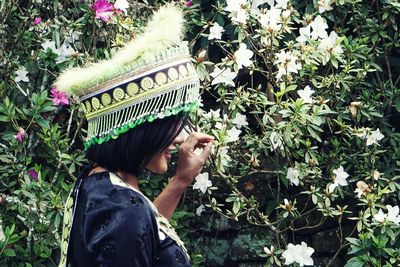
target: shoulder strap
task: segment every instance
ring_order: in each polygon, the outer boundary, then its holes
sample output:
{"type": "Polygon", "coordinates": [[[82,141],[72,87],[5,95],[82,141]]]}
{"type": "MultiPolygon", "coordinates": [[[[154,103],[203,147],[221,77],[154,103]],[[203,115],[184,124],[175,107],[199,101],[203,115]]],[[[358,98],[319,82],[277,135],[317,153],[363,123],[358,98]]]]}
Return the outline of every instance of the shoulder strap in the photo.
{"type": "Polygon", "coordinates": [[[60,261],[58,267],[67,267],[69,263],[68,254],[69,243],[70,235],[74,219],[75,210],[76,210],[77,201],[79,194],[79,190],[84,177],[89,173],[93,166],[88,164],[84,169],[75,184],[68,197],[65,205],[63,223],[62,235],[61,244],[61,252],[60,261]]]}

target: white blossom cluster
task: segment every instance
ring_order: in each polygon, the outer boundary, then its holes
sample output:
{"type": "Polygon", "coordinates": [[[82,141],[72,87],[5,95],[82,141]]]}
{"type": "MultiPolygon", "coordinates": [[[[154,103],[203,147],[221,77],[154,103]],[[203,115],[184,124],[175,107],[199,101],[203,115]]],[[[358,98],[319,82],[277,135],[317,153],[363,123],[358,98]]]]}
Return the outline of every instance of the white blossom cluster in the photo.
{"type": "Polygon", "coordinates": [[[298,263],[300,267],[301,266],[311,266],[314,264],[313,260],[311,256],[314,252],[314,250],[312,247],[308,247],[306,243],[305,242],[301,242],[301,244],[293,245],[295,244],[289,243],[287,247],[287,248],[282,254],[282,255],[285,260],[285,265],[289,265],[293,263],[298,263]]]}

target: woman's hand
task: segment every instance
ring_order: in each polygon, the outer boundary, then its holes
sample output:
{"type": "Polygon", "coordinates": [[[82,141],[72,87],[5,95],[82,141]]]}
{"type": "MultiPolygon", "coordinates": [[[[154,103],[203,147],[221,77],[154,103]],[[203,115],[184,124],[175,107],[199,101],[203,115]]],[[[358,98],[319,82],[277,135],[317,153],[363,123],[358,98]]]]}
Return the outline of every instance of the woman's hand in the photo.
{"type": "Polygon", "coordinates": [[[176,174],[174,178],[180,182],[183,186],[187,187],[193,180],[201,171],[206,160],[211,152],[212,142],[215,138],[211,136],[206,134],[196,132],[192,132],[189,136],[184,143],[181,144],[179,151],[179,157],[178,161],[176,174]],[[197,148],[203,148],[201,155],[196,155],[193,151],[197,148]]]}
{"type": "Polygon", "coordinates": [[[192,132],[186,140],[180,146],[179,152],[178,157],[179,155],[176,174],[170,181],[168,185],[154,201],[154,204],[162,215],[168,219],[171,218],[176,208],[183,193],[193,180],[201,171],[205,162],[211,151],[212,142],[214,139],[213,137],[202,133],[192,132]],[[198,155],[193,152],[197,148],[203,148],[202,154],[198,155]]]}

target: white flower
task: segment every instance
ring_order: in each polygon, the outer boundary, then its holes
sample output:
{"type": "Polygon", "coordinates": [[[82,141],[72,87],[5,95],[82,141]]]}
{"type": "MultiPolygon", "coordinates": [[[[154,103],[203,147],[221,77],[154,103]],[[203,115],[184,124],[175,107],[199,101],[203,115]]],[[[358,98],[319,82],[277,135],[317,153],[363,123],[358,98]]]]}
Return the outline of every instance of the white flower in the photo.
{"type": "Polygon", "coordinates": [[[260,13],[260,9],[258,8],[259,6],[264,4],[265,3],[269,1],[267,0],[253,0],[251,6],[251,14],[256,15],[258,15],[260,13]]]}
{"type": "Polygon", "coordinates": [[[28,72],[25,67],[21,66],[23,67],[21,67],[15,72],[16,76],[15,79],[14,77],[15,82],[21,82],[19,81],[25,82],[29,82],[29,80],[28,75],[27,77],[28,72]]]}
{"type": "Polygon", "coordinates": [[[232,127],[229,131],[228,129],[226,133],[227,134],[226,143],[233,142],[235,142],[239,140],[239,135],[241,134],[241,130],[237,129],[236,127],[232,127]]]}
{"type": "Polygon", "coordinates": [[[367,135],[367,140],[366,145],[369,146],[373,144],[377,144],[379,147],[378,141],[382,140],[384,137],[384,135],[380,132],[379,127],[377,130],[373,131],[372,131],[368,134],[367,135]]]}
{"type": "Polygon", "coordinates": [[[291,203],[290,203],[288,199],[285,198],[284,200],[284,204],[279,206],[281,207],[281,208],[285,210],[290,212],[291,211],[293,207],[291,203]]]}
{"type": "Polygon", "coordinates": [[[318,3],[318,9],[319,13],[323,13],[323,12],[332,10],[333,8],[331,6],[331,2],[333,1],[329,0],[319,0],[318,3]]]}
{"type": "Polygon", "coordinates": [[[235,117],[232,121],[232,123],[236,125],[238,129],[242,128],[244,126],[248,126],[248,123],[246,119],[246,115],[243,115],[239,113],[237,113],[235,117]]]}
{"type": "Polygon", "coordinates": [[[354,135],[355,135],[360,138],[363,139],[365,139],[367,137],[367,133],[372,129],[363,127],[358,129],[355,128],[354,131],[354,135]]]}
{"type": "Polygon", "coordinates": [[[311,29],[312,27],[311,37],[314,39],[319,39],[317,38],[323,39],[328,37],[326,30],[328,27],[323,18],[319,15],[310,23],[311,29]]]}
{"type": "Polygon", "coordinates": [[[230,156],[228,154],[228,147],[226,146],[224,146],[219,148],[219,155],[220,163],[222,167],[226,167],[229,166],[229,163],[231,160],[230,156]]]}
{"type": "Polygon", "coordinates": [[[271,145],[271,151],[273,151],[279,148],[283,148],[283,146],[282,139],[280,138],[277,140],[275,140],[277,135],[277,132],[272,132],[269,138],[271,145]]]}
{"type": "Polygon", "coordinates": [[[2,221],[0,219],[0,242],[4,242],[6,239],[3,229],[2,221]]]}
{"type": "Polygon", "coordinates": [[[275,0],[276,2],[275,6],[276,8],[285,9],[287,8],[287,3],[288,5],[289,0],[275,0]]]}
{"type": "Polygon", "coordinates": [[[372,177],[376,180],[378,180],[379,179],[381,174],[380,173],[379,171],[375,170],[374,170],[372,174],[372,177]]]}
{"type": "Polygon", "coordinates": [[[220,109],[215,110],[211,109],[210,110],[208,113],[203,114],[203,117],[208,120],[211,120],[216,119],[220,117],[220,109]]]}
{"type": "Polygon", "coordinates": [[[51,49],[53,51],[57,50],[55,44],[55,42],[54,41],[50,41],[48,40],[46,41],[41,45],[44,50],[51,49]]]}
{"type": "Polygon", "coordinates": [[[291,167],[289,168],[288,169],[286,178],[293,184],[297,186],[299,185],[299,179],[300,171],[298,169],[291,167]]]}
{"type": "Polygon", "coordinates": [[[360,138],[365,139],[367,139],[366,144],[368,146],[372,145],[373,144],[377,144],[379,147],[378,141],[382,140],[384,137],[384,135],[380,132],[379,128],[374,131],[371,131],[371,129],[362,127],[362,128],[357,129],[353,130],[356,132],[353,134],[360,138]]]}
{"type": "Polygon", "coordinates": [[[222,130],[224,128],[224,124],[223,124],[220,122],[216,122],[215,127],[216,128],[220,130],[222,130]]]}
{"type": "Polygon", "coordinates": [[[282,26],[281,23],[281,14],[282,10],[278,9],[273,6],[270,9],[260,16],[259,21],[262,27],[263,27],[268,31],[270,31],[275,32],[280,30],[282,26]]]}
{"type": "Polygon", "coordinates": [[[228,0],[226,1],[227,5],[225,8],[226,11],[230,12],[230,18],[231,16],[233,22],[241,23],[246,24],[247,20],[249,16],[248,12],[244,9],[247,4],[247,0],[228,0]]]}
{"type": "Polygon", "coordinates": [[[56,48],[55,43],[54,41],[47,41],[42,44],[42,48],[45,50],[49,49],[52,50],[53,53],[57,54],[57,57],[56,62],[59,63],[65,61],[67,57],[71,56],[75,51],[74,51],[70,45],[70,41],[69,40],[65,42],[64,42],[62,46],[60,48],[56,48]]]}
{"type": "Polygon", "coordinates": [[[247,45],[243,43],[241,43],[238,50],[234,53],[235,60],[238,65],[238,68],[240,69],[243,67],[241,66],[249,67],[252,63],[251,58],[254,54],[252,50],[247,49],[247,45]]]}
{"type": "Polygon", "coordinates": [[[75,52],[73,48],[72,50],[72,47],[65,43],[60,47],[60,48],[55,51],[54,51],[58,56],[56,62],[59,63],[64,61],[69,57],[75,52]]]}
{"type": "Polygon", "coordinates": [[[234,87],[235,85],[234,81],[233,80],[236,76],[237,74],[229,69],[231,68],[220,69],[217,67],[216,66],[214,70],[211,74],[210,72],[210,76],[214,78],[211,84],[213,85],[222,83],[223,84],[234,87]]]}
{"type": "Polygon", "coordinates": [[[227,0],[226,2],[227,6],[225,8],[226,11],[231,12],[238,12],[238,11],[243,8],[241,7],[247,4],[247,0],[227,0]]]}
{"type": "Polygon", "coordinates": [[[281,17],[283,21],[287,19],[292,13],[292,11],[287,9],[285,10],[283,10],[281,14],[281,17]]]}
{"type": "Polygon", "coordinates": [[[379,209],[378,213],[373,216],[376,221],[382,223],[384,222],[387,217],[387,214],[384,214],[382,210],[383,209],[379,209]]]}
{"type": "Polygon", "coordinates": [[[311,256],[314,252],[314,250],[312,247],[308,247],[306,243],[302,241],[301,245],[295,245],[291,243],[289,243],[287,248],[282,254],[282,255],[285,259],[285,265],[289,265],[296,262],[297,263],[301,266],[312,266],[314,262],[311,256]]]}
{"type": "Polygon", "coordinates": [[[127,16],[127,8],[129,8],[129,4],[127,0],[116,0],[115,4],[114,2],[114,8],[122,10],[127,16]]]}
{"type": "Polygon", "coordinates": [[[249,16],[248,12],[244,9],[243,10],[242,8],[237,11],[235,16],[232,16],[232,21],[235,22],[239,23],[246,24],[247,20],[248,20],[249,16]]]}
{"type": "MultiPolygon", "coordinates": [[[[79,40],[79,36],[83,34],[82,32],[78,31],[73,31],[73,30],[69,32],[68,36],[65,37],[64,42],[67,45],[73,44],[75,41],[79,40]]],[[[55,46],[54,44],[54,48],[55,50],[55,46]]],[[[43,47],[43,44],[42,45],[43,47]]]]}
{"type": "Polygon", "coordinates": [[[325,54],[326,60],[329,60],[332,54],[337,56],[343,54],[343,50],[340,44],[337,44],[338,35],[337,35],[335,31],[332,31],[329,36],[329,37],[322,39],[319,45],[318,46],[318,50],[319,50],[325,54]]]}
{"type": "Polygon", "coordinates": [[[285,198],[284,201],[284,206],[287,206],[285,207],[290,206],[290,201],[289,203],[288,199],[285,198]]]}
{"type": "Polygon", "coordinates": [[[357,187],[355,191],[353,192],[356,193],[357,193],[357,197],[360,198],[361,198],[362,195],[367,195],[367,193],[371,192],[371,190],[368,185],[369,184],[367,184],[363,181],[358,181],[356,185],[357,187]]]}
{"type": "Polygon", "coordinates": [[[340,167],[332,171],[336,175],[335,180],[339,185],[344,186],[348,185],[347,181],[346,180],[348,176],[349,176],[347,172],[345,172],[343,166],[340,166],[340,167]]]}
{"type": "Polygon", "coordinates": [[[222,28],[217,22],[211,27],[210,28],[210,33],[208,37],[208,40],[217,39],[221,39],[222,37],[222,32],[224,32],[223,26],[222,28]]]}
{"type": "Polygon", "coordinates": [[[270,255],[274,253],[275,251],[275,249],[273,245],[272,244],[270,248],[266,247],[263,248],[264,252],[268,255],[270,255]]]}
{"type": "Polygon", "coordinates": [[[274,64],[278,65],[278,68],[277,79],[280,80],[283,75],[290,75],[290,73],[298,73],[298,70],[302,69],[301,68],[301,64],[297,62],[296,63],[297,57],[288,51],[289,52],[281,51],[279,52],[281,53],[276,54],[277,59],[274,64]]]}
{"type": "Polygon", "coordinates": [[[196,210],[196,215],[199,216],[200,216],[203,211],[205,210],[205,207],[202,203],[196,210]]]}
{"type": "Polygon", "coordinates": [[[396,224],[399,225],[400,223],[399,207],[397,206],[386,205],[386,207],[388,211],[388,213],[386,214],[381,210],[383,209],[379,209],[378,213],[374,215],[374,219],[378,222],[383,223],[386,221],[388,221],[396,224]]]}
{"type": "Polygon", "coordinates": [[[311,104],[313,101],[311,95],[316,91],[312,90],[308,85],[302,90],[298,90],[297,92],[300,97],[303,101],[305,103],[311,104]]]}
{"type": "Polygon", "coordinates": [[[329,187],[329,192],[333,192],[335,188],[339,185],[341,186],[345,186],[349,184],[347,182],[346,180],[348,177],[349,176],[347,172],[345,172],[343,166],[340,166],[340,167],[332,171],[335,175],[334,182],[329,187]]]}
{"type": "Polygon", "coordinates": [[[394,207],[390,205],[386,205],[386,207],[388,211],[387,216],[387,220],[396,224],[398,224],[400,223],[399,208],[398,206],[394,206],[394,207]]]}
{"type": "Polygon", "coordinates": [[[212,186],[212,182],[209,180],[209,176],[208,172],[206,172],[198,175],[195,179],[196,181],[194,185],[193,184],[193,189],[197,189],[204,193],[207,191],[208,187],[210,187],[212,186]]]}
{"type": "Polygon", "coordinates": [[[311,27],[309,24],[308,26],[300,28],[299,30],[299,34],[300,34],[296,39],[296,41],[300,43],[304,43],[310,39],[311,37],[311,27]]]}

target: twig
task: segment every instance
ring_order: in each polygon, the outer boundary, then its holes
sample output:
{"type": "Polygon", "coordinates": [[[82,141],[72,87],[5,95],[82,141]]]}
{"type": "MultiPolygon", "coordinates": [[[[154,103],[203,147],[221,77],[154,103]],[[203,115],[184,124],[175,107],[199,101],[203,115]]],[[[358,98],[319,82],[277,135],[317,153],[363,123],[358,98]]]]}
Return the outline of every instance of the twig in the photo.
{"type": "MultiPolygon", "coordinates": [[[[239,195],[240,195],[240,197],[244,199],[246,203],[247,204],[251,206],[250,204],[250,200],[243,195],[229,180],[229,177],[221,172],[222,171],[217,170],[217,174],[226,181],[229,186],[231,187],[232,191],[239,195]]],[[[271,230],[277,233],[279,233],[278,229],[269,222],[265,215],[260,212],[257,208],[254,208],[254,210],[257,214],[263,221],[263,222],[266,226],[270,227],[271,230]]]]}
{"type": "Polygon", "coordinates": [[[75,109],[71,109],[73,110],[71,111],[68,123],[67,130],[67,136],[69,136],[70,131],[73,117],[75,109]]]}
{"type": "Polygon", "coordinates": [[[12,81],[15,85],[18,90],[26,97],[28,97],[28,94],[22,89],[18,83],[13,80],[12,81]]]}
{"type": "MultiPolygon", "coordinates": [[[[335,254],[331,259],[327,265],[327,267],[330,267],[333,263],[334,261],[338,256],[341,251],[342,250],[350,244],[349,242],[342,244],[338,249],[335,254]]],[[[355,230],[356,230],[356,226],[355,226],[349,236],[352,236],[355,230]]]]}
{"type": "Polygon", "coordinates": [[[246,174],[248,175],[245,176],[248,176],[256,174],[283,174],[283,172],[281,171],[277,171],[261,170],[256,170],[252,171],[246,174]]]}
{"type": "Polygon", "coordinates": [[[75,132],[69,147],[72,147],[73,145],[74,144],[79,132],[80,132],[80,128],[81,129],[83,124],[85,121],[86,120],[82,117],[75,132]]]}

